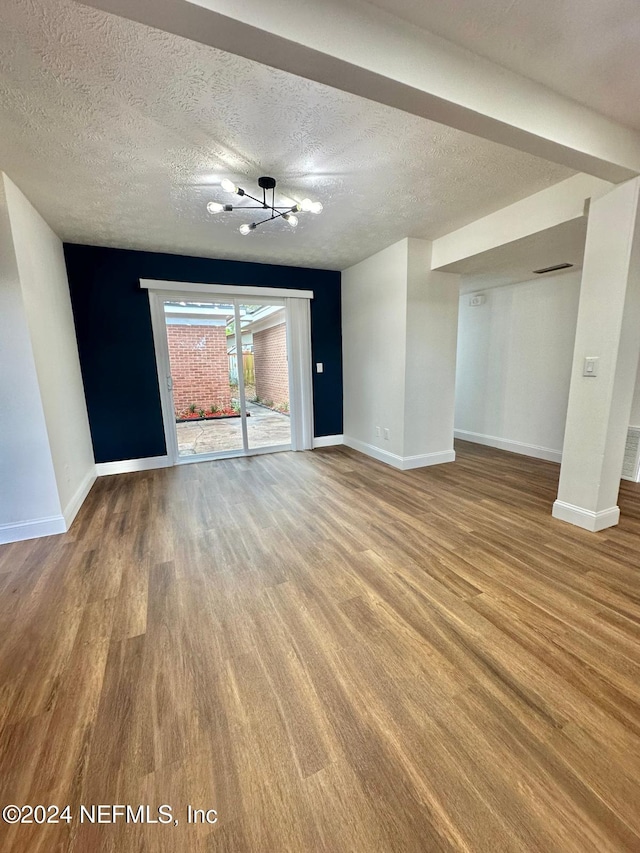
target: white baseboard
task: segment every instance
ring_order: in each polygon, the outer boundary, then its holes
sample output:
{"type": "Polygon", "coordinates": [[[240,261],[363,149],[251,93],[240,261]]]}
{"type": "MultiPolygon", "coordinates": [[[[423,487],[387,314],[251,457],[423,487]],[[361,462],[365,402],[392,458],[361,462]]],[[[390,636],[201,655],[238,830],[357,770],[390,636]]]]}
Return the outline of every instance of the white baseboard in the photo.
{"type": "Polygon", "coordinates": [[[53,535],[57,535],[67,532],[96,479],[95,471],[93,465],[61,515],[32,520],[11,524],[0,525],[0,544],[4,544],[53,535]]]}
{"type": "Polygon", "coordinates": [[[562,459],[562,451],[555,450],[545,447],[511,440],[464,430],[454,429],[454,436],[459,439],[511,452],[542,459],[549,461],[560,463],[562,459]]]}
{"type": "Polygon", "coordinates": [[[96,479],[95,464],[85,477],[80,486],[66,507],[63,511],[63,515],[68,529],[69,529],[79,510],[87,496],[96,479]]]}
{"type": "Polygon", "coordinates": [[[401,469],[402,465],[402,457],[387,451],[382,450],[374,446],[369,444],[345,435],[343,439],[344,445],[376,459],[377,460],[401,469]]]}
{"type": "Polygon", "coordinates": [[[619,521],[620,513],[619,507],[615,506],[605,510],[597,512],[592,511],[558,500],[553,503],[552,516],[557,519],[567,522],[593,532],[597,532],[606,528],[617,525],[619,521]]]}
{"type": "Polygon", "coordinates": [[[402,469],[407,470],[441,464],[454,462],[456,457],[454,450],[448,450],[419,455],[404,457],[402,461],[402,469]]]}
{"type": "Polygon", "coordinates": [[[342,434],[336,434],[334,435],[315,437],[313,439],[313,449],[318,448],[342,445],[344,442],[344,438],[342,434]]]}
{"type": "Polygon", "coordinates": [[[142,471],[162,468],[171,466],[171,464],[167,455],[160,456],[126,460],[96,464],[96,475],[101,476],[142,471]]]}
{"type": "Polygon", "coordinates": [[[20,541],[65,533],[67,530],[67,525],[63,515],[48,517],[16,523],[0,525],[0,544],[6,544],[20,541]]]}
{"type": "Polygon", "coordinates": [[[405,457],[383,450],[375,446],[344,435],[343,440],[344,445],[401,470],[407,470],[455,461],[455,452],[452,450],[405,457]]]}

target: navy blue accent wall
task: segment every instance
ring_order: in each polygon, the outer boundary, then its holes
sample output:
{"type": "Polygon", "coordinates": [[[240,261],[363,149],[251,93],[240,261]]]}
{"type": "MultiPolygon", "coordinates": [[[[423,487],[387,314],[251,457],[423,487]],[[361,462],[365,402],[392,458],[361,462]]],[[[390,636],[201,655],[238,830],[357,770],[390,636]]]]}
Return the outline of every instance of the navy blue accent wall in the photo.
{"type": "Polygon", "coordinates": [[[340,272],[192,257],[70,244],[64,246],[79,351],[96,462],[105,462],[162,455],[166,453],[148,296],[139,286],[139,278],[221,284],[264,286],[313,290],[314,298],[311,303],[312,351],[314,362],[324,362],[324,373],[313,375],[315,436],[342,434],[342,382],[340,272]]]}

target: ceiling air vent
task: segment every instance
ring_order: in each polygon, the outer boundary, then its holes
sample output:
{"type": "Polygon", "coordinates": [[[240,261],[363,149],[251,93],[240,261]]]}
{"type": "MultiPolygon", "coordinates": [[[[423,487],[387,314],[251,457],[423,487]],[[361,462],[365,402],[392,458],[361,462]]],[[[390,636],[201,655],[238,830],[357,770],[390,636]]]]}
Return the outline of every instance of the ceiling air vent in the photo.
{"type": "Polygon", "coordinates": [[[570,268],[574,265],[570,263],[560,263],[562,264],[555,265],[545,268],[538,269],[533,271],[536,274],[543,274],[570,268]]]}

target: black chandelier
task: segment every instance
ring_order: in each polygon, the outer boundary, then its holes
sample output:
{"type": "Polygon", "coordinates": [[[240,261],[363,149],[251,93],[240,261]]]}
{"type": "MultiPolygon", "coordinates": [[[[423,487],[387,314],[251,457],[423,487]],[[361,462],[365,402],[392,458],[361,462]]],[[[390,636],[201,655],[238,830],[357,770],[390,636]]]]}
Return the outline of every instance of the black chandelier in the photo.
{"type": "Polygon", "coordinates": [[[222,180],[221,185],[223,191],[251,199],[257,204],[245,205],[235,207],[231,204],[224,204],[212,201],[207,204],[207,209],[210,214],[215,214],[237,210],[259,209],[271,213],[265,218],[249,223],[242,224],[239,229],[241,234],[248,235],[260,225],[281,218],[294,228],[298,225],[298,218],[296,214],[302,211],[318,214],[322,211],[323,206],[319,201],[314,202],[307,198],[291,206],[275,206],[275,193],[276,181],[273,177],[263,176],[258,179],[258,184],[263,192],[262,200],[254,197],[228,179],[222,180]],[[271,193],[271,202],[267,202],[267,193],[270,189],[271,193]]]}

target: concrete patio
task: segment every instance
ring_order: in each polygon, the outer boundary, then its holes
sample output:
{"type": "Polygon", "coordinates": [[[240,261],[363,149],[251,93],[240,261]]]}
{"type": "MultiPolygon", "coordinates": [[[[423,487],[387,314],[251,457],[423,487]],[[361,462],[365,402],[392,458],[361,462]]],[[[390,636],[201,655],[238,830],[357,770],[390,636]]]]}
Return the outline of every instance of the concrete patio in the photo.
{"type": "MultiPolygon", "coordinates": [[[[179,456],[187,456],[237,450],[242,450],[241,418],[226,418],[180,423],[176,424],[179,452],[179,456]]],[[[249,445],[251,449],[291,444],[290,417],[252,403],[247,403],[247,411],[249,415],[247,422],[249,445]]]]}

